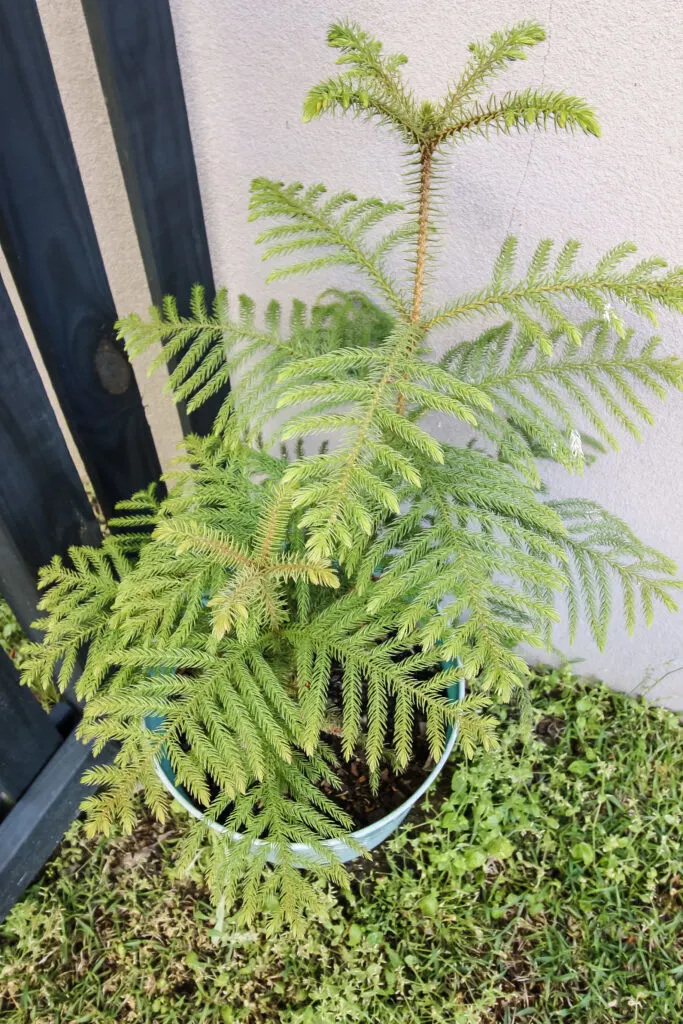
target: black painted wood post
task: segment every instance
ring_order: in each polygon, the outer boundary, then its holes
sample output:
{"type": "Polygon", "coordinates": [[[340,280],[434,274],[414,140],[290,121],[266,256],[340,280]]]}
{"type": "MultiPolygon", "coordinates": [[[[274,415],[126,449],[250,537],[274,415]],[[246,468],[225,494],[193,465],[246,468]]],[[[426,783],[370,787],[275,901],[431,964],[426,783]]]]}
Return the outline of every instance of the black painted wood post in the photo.
{"type": "MultiPolygon", "coordinates": [[[[99,543],[100,531],[5,288],[0,279],[0,450],[2,461],[0,477],[0,593],[7,599],[25,631],[31,635],[37,600],[36,577],[38,568],[56,552],[63,553],[70,544],[99,543]]],[[[45,714],[29,691],[20,688],[16,671],[5,654],[0,650],[0,819],[0,921],[49,857],[75,815],[85,792],[80,781],[83,769],[95,762],[90,751],[71,734],[64,742],[53,717],[45,714]]]]}
{"type": "MultiPolygon", "coordinates": [[[[34,0],[0,0],[0,241],[58,399],[103,511],[110,513],[116,501],[159,477],[159,463],[132,371],[113,333],[115,310],[36,6],[34,0]]],[[[72,544],[98,543],[102,535],[4,286],[0,280],[0,577],[0,589],[27,633],[36,613],[38,568],[72,544]]],[[[3,808],[16,801],[0,824],[0,920],[51,855],[86,793],[80,781],[83,770],[95,761],[89,748],[79,742],[74,733],[61,738],[77,711],[61,706],[68,717],[58,729],[53,715],[47,716],[27,691],[18,690],[16,675],[4,654],[0,659],[0,786],[3,808]]],[[[108,749],[97,760],[112,756],[108,749]]]]}
{"type": "Polygon", "coordinates": [[[0,649],[0,727],[2,731],[2,740],[0,744],[0,820],[3,815],[3,808],[8,809],[19,799],[46,763],[61,745],[63,738],[30,691],[20,686],[16,669],[4,651],[0,649]]]}
{"type": "MultiPolygon", "coordinates": [[[[129,198],[152,297],[155,303],[168,293],[176,297],[181,311],[186,311],[191,287],[195,282],[203,285],[210,301],[214,296],[214,283],[171,15],[167,0],[82,0],[129,198]]],[[[189,416],[180,412],[184,429],[204,434],[208,433],[227,392],[219,393],[189,416]]]]}
{"type": "Polygon", "coordinates": [[[0,240],[45,364],[102,509],[107,516],[116,502],[159,476],[160,467],[132,370],[112,330],[116,314],[35,1],[0,0],[0,240]]]}
{"type": "Polygon", "coordinates": [[[80,782],[83,772],[94,764],[105,763],[112,755],[112,750],[107,748],[97,757],[72,734],[62,744],[0,824],[0,922],[36,876],[61,839],[66,829],[77,815],[80,804],[93,790],[80,782]]]}
{"type": "Polygon", "coordinates": [[[36,580],[38,569],[49,561],[55,553],[64,554],[71,544],[99,544],[101,533],[4,286],[0,277],[0,450],[2,462],[0,477],[0,592],[9,603],[25,632],[33,636],[30,624],[35,619],[37,598],[36,580]]]}

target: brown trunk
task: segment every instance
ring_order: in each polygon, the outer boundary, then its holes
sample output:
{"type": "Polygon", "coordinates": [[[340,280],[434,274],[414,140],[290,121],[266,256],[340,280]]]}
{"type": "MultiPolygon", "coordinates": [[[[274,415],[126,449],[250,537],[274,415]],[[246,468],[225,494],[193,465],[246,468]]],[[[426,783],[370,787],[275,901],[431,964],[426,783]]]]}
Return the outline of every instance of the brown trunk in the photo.
{"type": "MultiPolygon", "coordinates": [[[[410,322],[416,324],[420,323],[426,263],[428,230],[429,226],[431,176],[433,149],[429,146],[422,149],[420,164],[420,187],[418,217],[418,227],[415,272],[410,322]]],[[[403,395],[399,395],[396,410],[401,416],[405,414],[406,399],[403,395]]]]}

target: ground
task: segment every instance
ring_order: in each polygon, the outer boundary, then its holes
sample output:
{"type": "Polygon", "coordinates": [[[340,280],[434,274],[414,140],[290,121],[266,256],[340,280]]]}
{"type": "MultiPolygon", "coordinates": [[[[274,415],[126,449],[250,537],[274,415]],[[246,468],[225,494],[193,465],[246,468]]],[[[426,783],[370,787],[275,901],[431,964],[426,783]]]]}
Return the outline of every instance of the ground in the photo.
{"type": "Polygon", "coordinates": [[[10,1024],[250,1022],[460,1024],[575,1022],[579,1024],[672,1024],[683,1017],[683,828],[680,796],[683,780],[683,727],[677,715],[578,679],[567,669],[538,675],[530,686],[531,707],[501,714],[501,751],[475,758],[469,766],[456,757],[439,796],[354,881],[351,897],[330,896],[326,915],[309,923],[303,939],[284,933],[268,939],[259,927],[246,929],[230,916],[219,935],[199,877],[176,878],[173,855],[184,817],[163,828],[146,818],[132,837],[86,841],[80,824],[74,827],[43,874],[0,929],[0,1019],[10,1024]]]}

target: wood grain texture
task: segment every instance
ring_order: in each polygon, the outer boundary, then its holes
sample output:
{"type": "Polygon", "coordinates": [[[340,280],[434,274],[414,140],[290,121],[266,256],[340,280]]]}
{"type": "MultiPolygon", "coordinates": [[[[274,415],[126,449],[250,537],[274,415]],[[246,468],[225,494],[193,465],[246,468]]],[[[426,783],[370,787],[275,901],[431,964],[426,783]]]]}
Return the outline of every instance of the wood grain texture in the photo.
{"type": "Polygon", "coordinates": [[[83,785],[80,780],[84,771],[94,763],[102,763],[111,758],[112,750],[105,750],[95,759],[90,750],[71,735],[59,748],[4,820],[0,824],[0,922],[38,873],[61,839],[64,832],[75,818],[82,800],[92,791],[83,785]]]}
{"type": "MultiPolygon", "coordinates": [[[[190,289],[195,282],[203,285],[210,301],[214,295],[214,282],[171,16],[167,0],[115,0],[82,0],[133,215],[151,293],[155,303],[168,293],[176,297],[181,311],[187,311],[190,289]]],[[[226,390],[189,415],[180,410],[184,430],[207,434],[225,397],[226,390]]]]}
{"type": "Polygon", "coordinates": [[[99,544],[100,531],[4,286],[0,277],[0,451],[2,462],[0,477],[0,592],[8,601],[24,630],[28,633],[36,612],[36,580],[38,569],[58,553],[63,554],[69,545],[83,543],[99,544]]]}
{"type": "Polygon", "coordinates": [[[0,719],[2,734],[0,741],[0,819],[2,818],[3,804],[6,809],[16,802],[61,744],[62,737],[38,702],[28,689],[20,686],[17,672],[9,657],[0,648],[0,719]]]}
{"type": "Polygon", "coordinates": [[[115,310],[36,6],[34,0],[0,0],[0,239],[39,348],[72,433],[105,515],[110,513],[115,502],[159,476],[159,464],[133,373],[112,331],[115,310]]]}

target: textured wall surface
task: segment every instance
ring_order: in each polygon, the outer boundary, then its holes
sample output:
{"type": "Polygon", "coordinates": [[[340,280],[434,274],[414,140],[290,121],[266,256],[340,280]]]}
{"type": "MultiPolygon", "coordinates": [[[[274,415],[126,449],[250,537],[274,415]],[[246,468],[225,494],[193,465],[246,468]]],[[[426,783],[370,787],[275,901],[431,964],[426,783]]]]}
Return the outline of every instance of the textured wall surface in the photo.
{"type": "MultiPolygon", "coordinates": [[[[256,175],[315,182],[390,199],[402,195],[401,148],[391,136],[351,120],[301,123],[301,103],[308,86],[331,73],[333,54],[324,43],[328,23],[339,17],[355,18],[384,41],[386,48],[409,53],[408,75],[418,92],[436,96],[465,61],[467,44],[521,18],[539,19],[548,30],[549,40],[511,70],[503,85],[561,87],[592,100],[604,127],[602,140],[538,134],[469,143],[457,152],[442,190],[441,213],[446,235],[433,288],[443,299],[488,281],[492,260],[506,232],[519,234],[522,256],[542,237],[583,239],[587,261],[623,238],[636,240],[643,254],[663,254],[674,262],[683,262],[683,129],[679,123],[683,88],[683,18],[678,0],[536,0],[482,0],[477,5],[459,0],[336,0],[281,0],[256,6],[248,0],[171,0],[176,34],[216,280],[263,302],[268,296],[314,298],[326,285],[360,283],[342,274],[265,287],[266,271],[253,244],[256,228],[246,222],[249,180],[256,175]]],[[[82,19],[79,0],[41,0],[39,5],[115,297],[121,311],[146,305],[146,290],[111,138],[82,19]]],[[[554,494],[594,497],[626,519],[644,539],[676,557],[683,570],[683,396],[656,409],[656,426],[647,431],[642,447],[624,437],[621,452],[605,456],[581,478],[552,471],[550,481],[554,494]]],[[[607,654],[600,654],[585,634],[568,653],[616,687],[630,689],[652,685],[659,700],[683,708],[683,615],[660,614],[653,629],[640,628],[631,640],[615,619],[607,654]]],[[[155,433],[167,455],[178,425],[155,387],[144,391],[155,433]]],[[[683,352],[683,324],[663,321],[661,331],[669,351],[683,352]]],[[[557,645],[567,651],[566,638],[558,631],[557,645]]]]}

